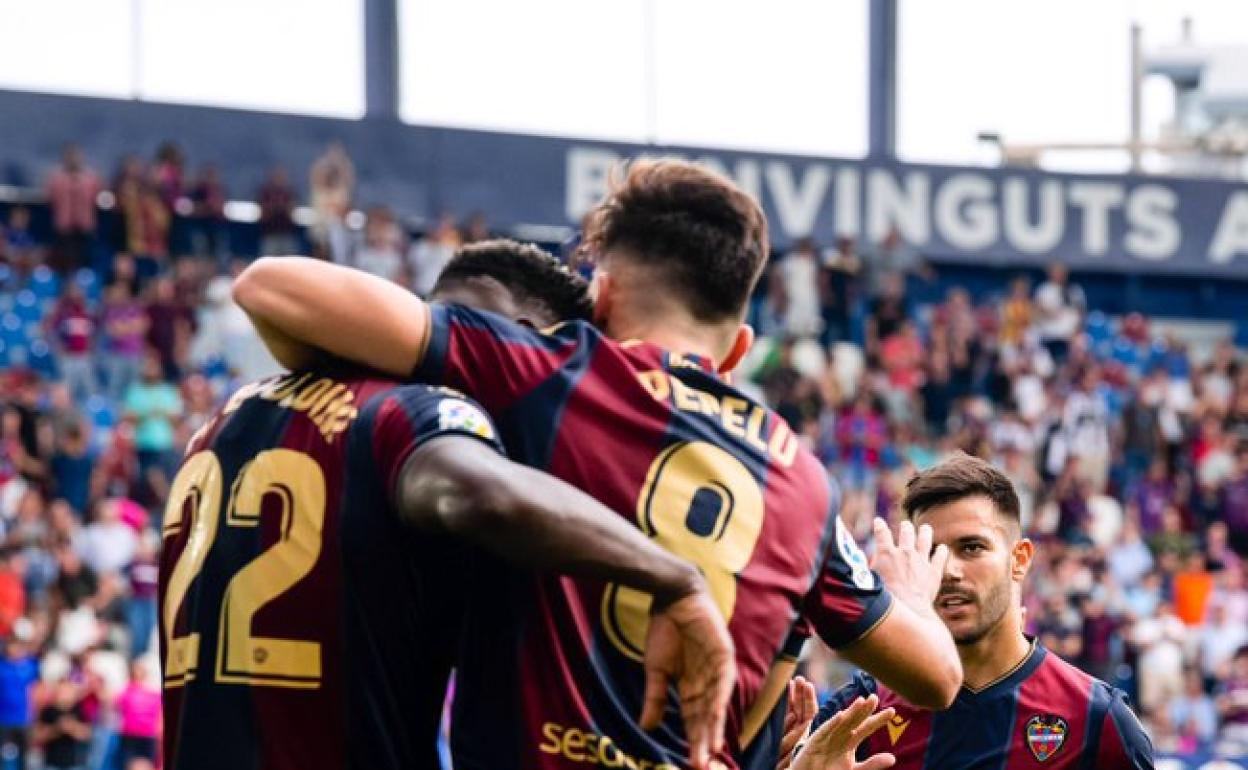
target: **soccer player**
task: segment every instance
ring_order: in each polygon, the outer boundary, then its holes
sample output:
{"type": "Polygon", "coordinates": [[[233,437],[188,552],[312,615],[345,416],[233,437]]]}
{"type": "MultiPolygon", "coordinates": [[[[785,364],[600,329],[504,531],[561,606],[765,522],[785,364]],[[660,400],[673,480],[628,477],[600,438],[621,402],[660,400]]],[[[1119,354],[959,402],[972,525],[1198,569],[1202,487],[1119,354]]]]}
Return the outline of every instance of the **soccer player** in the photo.
{"type": "MultiPolygon", "coordinates": [[[[946,768],[1095,768],[1099,770],[1140,770],[1153,767],[1152,746],[1122,692],[1072,666],[1022,634],[1021,588],[1035,553],[1034,543],[1021,536],[1018,498],[1008,478],[982,459],[961,455],[920,473],[909,482],[902,506],[909,520],[931,525],[935,542],[949,547],[950,555],[936,607],[955,639],[965,672],[965,683],[951,709],[939,714],[917,706],[868,675],[861,674],[824,704],[813,722],[816,727],[858,699],[877,695],[881,706],[895,710],[885,728],[865,741],[858,756],[892,754],[902,770],[946,768]]],[[[845,762],[820,764],[803,762],[800,752],[793,770],[819,770],[851,766],[845,762]]],[[[877,531],[888,527],[877,521],[877,531]]]]}
{"type": "MultiPolygon", "coordinates": [[[[520,564],[615,580],[663,596],[653,621],[662,650],[685,658],[651,660],[652,677],[679,676],[684,687],[724,691],[720,701],[707,697],[705,722],[724,710],[732,680],[731,641],[697,569],[660,548],[613,512],[567,484],[503,458],[493,423],[473,401],[449,389],[402,384],[340,365],[325,365],[255,383],[240,390],[193,439],[170,493],[165,515],[160,604],[164,672],[165,766],[173,769],[257,767],[296,770],[437,768],[436,736],[449,673],[461,629],[461,612],[474,565],[486,562],[462,541],[469,540],[520,564]]],[[[443,280],[444,293],[544,325],[586,312],[585,284],[562,271],[553,259],[504,244],[474,245],[443,280]]]]}
{"type": "MultiPolygon", "coordinates": [[[[879,567],[893,593],[886,591],[837,514],[839,499],[824,469],[781,418],[737,389],[725,378],[751,345],[752,333],[743,323],[749,295],[767,259],[766,219],[757,204],[728,180],[693,163],[637,160],[586,221],[585,243],[595,260],[596,324],[568,323],[542,333],[466,307],[425,303],[399,287],[332,264],[294,258],[258,260],[235,282],[235,297],[269,334],[284,338],[274,351],[293,362],[317,348],[388,371],[464,389],[494,414],[511,457],[575,484],[615,510],[632,512],[636,525],[661,545],[699,564],[733,635],[739,672],[719,761],[735,765],[739,747],[750,742],[783,693],[788,677],[767,676],[773,665],[787,671],[786,644],[798,623],[811,623],[827,642],[916,701],[938,709],[950,703],[962,678],[953,642],[930,605],[939,584],[940,557],[896,547],[879,567]]],[[[457,769],[572,768],[593,764],[669,770],[683,765],[685,738],[670,714],[655,731],[659,701],[648,697],[640,664],[650,597],[617,584],[502,572],[483,585],[494,602],[475,601],[454,711],[453,746],[457,769]]]]}

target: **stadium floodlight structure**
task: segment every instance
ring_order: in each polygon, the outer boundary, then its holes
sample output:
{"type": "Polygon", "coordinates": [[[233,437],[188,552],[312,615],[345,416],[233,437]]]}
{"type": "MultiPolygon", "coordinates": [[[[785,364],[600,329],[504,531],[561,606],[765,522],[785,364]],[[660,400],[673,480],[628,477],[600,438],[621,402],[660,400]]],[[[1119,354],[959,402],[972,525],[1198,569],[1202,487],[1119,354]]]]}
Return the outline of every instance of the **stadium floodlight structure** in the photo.
{"type": "Polygon", "coordinates": [[[1166,172],[1185,176],[1237,178],[1248,178],[1248,46],[1200,46],[1193,42],[1190,18],[1184,20],[1180,42],[1145,52],[1142,47],[1140,26],[1131,25],[1131,107],[1129,139],[1122,142],[1082,142],[1012,143],[995,132],[980,132],[978,140],[998,146],[1002,165],[1037,168],[1044,153],[1059,151],[1102,152],[1124,151],[1130,155],[1132,171],[1142,171],[1141,159],[1145,152],[1157,153],[1166,159],[1166,172]],[[1141,126],[1142,81],[1149,74],[1167,78],[1175,91],[1175,118],[1161,127],[1160,136],[1154,140],[1143,140],[1141,126]]]}

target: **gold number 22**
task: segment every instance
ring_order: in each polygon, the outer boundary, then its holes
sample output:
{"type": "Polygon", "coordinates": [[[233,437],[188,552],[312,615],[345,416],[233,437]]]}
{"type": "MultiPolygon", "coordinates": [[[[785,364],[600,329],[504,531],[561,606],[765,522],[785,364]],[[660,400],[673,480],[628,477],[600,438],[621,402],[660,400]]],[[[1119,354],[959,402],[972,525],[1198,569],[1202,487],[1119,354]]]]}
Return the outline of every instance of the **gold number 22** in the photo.
{"type": "MultiPolygon", "coordinates": [[[[217,682],[298,688],[318,688],[321,674],[321,645],[313,641],[256,636],[251,632],[254,614],[305,578],[317,561],[321,549],[326,497],[324,476],[315,459],[287,448],[262,451],[241,470],[233,486],[226,511],[227,527],[258,527],[262,501],[266,495],[275,495],[281,504],[280,539],[236,573],[228,583],[221,603],[215,677],[217,682]]],[[[174,480],[165,513],[164,538],[175,536],[190,526],[187,542],[169,578],[163,608],[166,642],[165,687],[178,687],[195,678],[199,657],[200,635],[194,631],[180,637],[172,635],[175,621],[193,580],[199,575],[217,535],[224,483],[219,459],[207,449],[189,457],[174,480]],[[190,507],[191,521],[184,521],[184,509],[190,507]]]]}
{"type": "MultiPolygon", "coordinates": [[[[747,566],[761,532],[764,516],[764,496],[759,484],[747,467],[725,450],[707,442],[678,442],[664,451],[653,461],[637,503],[637,517],[642,530],[665,548],[697,565],[704,574],[713,598],[726,621],[731,620],[735,605],[738,573],[747,566]]],[[[640,660],[649,623],[651,595],[612,583],[603,597],[603,625],[614,646],[629,657],[640,660]]]]}

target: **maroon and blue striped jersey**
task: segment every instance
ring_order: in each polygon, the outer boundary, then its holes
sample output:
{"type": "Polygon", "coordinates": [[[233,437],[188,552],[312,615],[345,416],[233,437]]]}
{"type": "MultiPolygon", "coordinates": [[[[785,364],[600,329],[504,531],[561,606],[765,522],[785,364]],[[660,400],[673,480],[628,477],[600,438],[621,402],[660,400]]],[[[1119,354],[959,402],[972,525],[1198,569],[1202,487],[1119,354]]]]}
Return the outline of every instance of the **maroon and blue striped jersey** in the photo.
{"type": "MultiPolygon", "coordinates": [[[[616,342],[582,321],[564,324],[545,334],[466,307],[431,305],[427,346],[414,379],[446,384],[472,395],[493,415],[511,459],[545,471],[584,490],[632,522],[661,545],[699,565],[734,638],[739,675],[728,718],[730,754],[773,663],[782,655],[798,619],[805,619],[833,646],[857,641],[885,617],[892,601],[837,515],[839,498],[825,471],[783,420],[717,375],[707,361],[638,341],[616,342]]],[[[625,587],[596,580],[540,575],[493,564],[494,574],[479,573],[466,627],[462,669],[458,672],[452,741],[457,769],[574,768],[590,764],[656,769],[683,767],[687,749],[674,706],[661,728],[646,734],[637,724],[645,684],[640,660],[649,619],[650,597],[625,587]]]]}
{"type": "Polygon", "coordinates": [[[328,371],[290,374],[246,386],[194,437],[172,485],[164,518],[159,607],[164,688],[165,767],[174,770],[221,768],[312,770],[436,768],[439,720],[461,625],[468,548],[448,538],[416,532],[399,519],[392,494],[408,456],[422,443],[447,434],[474,436],[501,450],[487,415],[465,397],[446,390],[328,371]]]}
{"type": "Polygon", "coordinates": [[[885,752],[895,754],[897,770],[1033,770],[1038,767],[1065,770],[1152,770],[1153,747],[1122,692],[1089,675],[1034,642],[1029,654],[1015,669],[978,691],[964,686],[948,711],[934,712],[914,707],[863,672],[821,706],[811,731],[858,698],[878,693],[881,708],[893,707],[897,714],[859,749],[859,759],[885,752]]]}

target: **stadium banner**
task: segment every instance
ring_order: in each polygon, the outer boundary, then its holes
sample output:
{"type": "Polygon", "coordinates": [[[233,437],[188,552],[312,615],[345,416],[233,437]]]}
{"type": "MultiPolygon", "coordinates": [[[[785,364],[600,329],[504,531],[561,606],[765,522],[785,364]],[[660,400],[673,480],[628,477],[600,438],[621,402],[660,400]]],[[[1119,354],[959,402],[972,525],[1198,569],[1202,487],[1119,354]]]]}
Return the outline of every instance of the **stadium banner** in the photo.
{"type": "Polygon", "coordinates": [[[1063,174],[1022,168],[938,166],[869,159],[834,159],[763,153],[603,142],[410,125],[383,119],[344,120],[147,102],[0,91],[0,116],[21,116],[22,120],[0,120],[0,183],[41,186],[65,141],[78,141],[97,168],[110,174],[121,155],[134,152],[149,155],[162,140],[179,143],[192,167],[208,161],[219,164],[233,198],[250,197],[270,165],[283,164],[299,179],[330,140],[342,139],[355,163],[359,182],[355,200],[360,208],[383,203],[405,215],[428,221],[444,210],[459,217],[481,210],[495,226],[573,226],[607,189],[610,173],[620,161],[644,155],[674,155],[703,161],[725,172],[761,201],[769,216],[774,243],[781,248],[808,234],[827,245],[839,234],[858,236],[865,252],[891,228],[930,259],[1000,267],[1039,265],[1058,258],[1081,270],[1248,277],[1248,184],[1212,179],[1184,179],[1160,176],[1063,174]]]}
{"type": "Polygon", "coordinates": [[[1191,754],[1156,754],[1155,763],[1156,770],[1248,770],[1248,756],[1226,757],[1221,757],[1206,751],[1191,754]]]}
{"type": "MultiPolygon", "coordinates": [[[[1068,175],[1021,169],[952,167],[857,160],[820,160],[718,152],[683,153],[714,166],[734,179],[764,204],[778,243],[811,234],[826,245],[841,234],[857,237],[867,250],[893,229],[920,252],[934,259],[997,266],[1041,263],[1058,257],[1079,269],[1123,271],[1170,271],[1191,274],[1248,274],[1248,186],[1211,181],[1125,175],[1115,176],[1068,175]]],[[[565,152],[564,215],[574,221],[605,193],[610,171],[624,155],[603,147],[573,144],[565,152]]]]}

